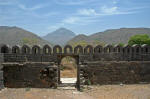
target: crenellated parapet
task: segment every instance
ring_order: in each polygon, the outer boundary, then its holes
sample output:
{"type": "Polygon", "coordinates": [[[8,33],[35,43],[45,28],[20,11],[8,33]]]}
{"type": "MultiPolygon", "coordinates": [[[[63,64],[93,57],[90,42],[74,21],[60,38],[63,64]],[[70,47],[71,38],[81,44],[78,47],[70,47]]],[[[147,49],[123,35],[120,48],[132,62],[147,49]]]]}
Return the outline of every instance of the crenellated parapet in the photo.
{"type": "Polygon", "coordinates": [[[78,45],[74,47],[70,46],[72,45],[67,45],[63,47],[59,46],[61,45],[56,45],[53,47],[52,47],[48,45],[46,45],[42,47],[40,45],[36,45],[32,46],[26,45],[21,46],[17,45],[10,47],[10,46],[5,44],[1,44],[0,47],[0,53],[5,53],[22,54],[47,54],[45,55],[54,54],[93,54],[97,53],[95,54],[104,53],[116,53],[133,54],[149,54],[150,52],[150,45],[145,44],[141,45],[138,45],[136,44],[132,46],[128,45],[123,46],[117,45],[114,46],[110,45],[106,45],[104,46],[98,45],[94,47],[92,45],[88,45],[85,47],[80,46],[82,45],[78,45]]]}
{"type": "Polygon", "coordinates": [[[26,57],[26,59],[19,59],[25,61],[25,60],[32,61],[43,61],[47,59],[44,57],[49,57],[47,60],[47,61],[54,60],[52,61],[56,60],[57,62],[56,56],[60,54],[67,55],[79,55],[82,62],[84,60],[91,61],[89,60],[96,61],[148,61],[150,58],[150,45],[142,44],[144,45],[138,45],[136,44],[132,46],[128,45],[123,46],[117,45],[111,46],[113,45],[107,45],[103,46],[99,45],[96,46],[88,45],[84,47],[83,47],[80,45],[73,47],[71,45],[67,45],[63,47],[59,46],[61,45],[56,45],[52,47],[48,45],[46,45],[42,47],[40,45],[36,45],[32,46],[26,45],[21,46],[17,45],[10,47],[10,46],[5,44],[1,44],[0,47],[0,53],[4,53],[7,58],[4,59],[6,60],[14,56],[19,57],[16,55],[22,56],[20,55],[25,55],[26,57]]]}

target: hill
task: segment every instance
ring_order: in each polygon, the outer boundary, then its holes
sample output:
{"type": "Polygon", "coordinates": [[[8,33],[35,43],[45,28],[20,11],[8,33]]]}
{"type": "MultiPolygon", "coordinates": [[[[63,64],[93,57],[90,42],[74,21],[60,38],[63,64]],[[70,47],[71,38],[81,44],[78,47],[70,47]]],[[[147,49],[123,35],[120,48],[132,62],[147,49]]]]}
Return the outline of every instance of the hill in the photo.
{"type": "Polygon", "coordinates": [[[63,45],[64,45],[70,40],[74,37],[75,37],[75,33],[65,28],[60,28],[55,31],[51,33],[49,33],[45,36],[43,38],[48,41],[56,45],[56,44],[63,45]]]}
{"type": "Polygon", "coordinates": [[[0,42],[1,44],[5,43],[3,44],[8,44],[12,46],[15,45],[21,45],[26,44],[33,45],[37,44],[43,46],[44,44],[48,44],[52,45],[50,43],[44,40],[40,37],[31,32],[28,31],[18,27],[12,27],[4,26],[0,26],[0,42]]]}
{"type": "Polygon", "coordinates": [[[94,41],[103,43],[108,44],[114,44],[123,43],[127,44],[130,37],[137,34],[148,34],[150,37],[150,28],[121,28],[119,29],[113,29],[107,30],[103,32],[94,33],[94,34],[87,36],[79,35],[75,37],[68,42],[68,44],[71,44],[76,43],[80,41],[86,41],[87,43],[96,42],[94,41]]]}

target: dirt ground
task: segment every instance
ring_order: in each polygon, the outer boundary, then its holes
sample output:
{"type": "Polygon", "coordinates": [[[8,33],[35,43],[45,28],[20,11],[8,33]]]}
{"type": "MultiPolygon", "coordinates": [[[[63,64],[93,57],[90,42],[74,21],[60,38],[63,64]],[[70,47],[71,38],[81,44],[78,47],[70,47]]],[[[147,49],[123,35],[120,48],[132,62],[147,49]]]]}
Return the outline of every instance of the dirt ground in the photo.
{"type": "Polygon", "coordinates": [[[0,99],[150,99],[150,84],[141,84],[137,85],[111,85],[93,86],[89,86],[84,88],[82,92],[80,92],[75,89],[69,89],[71,90],[63,89],[46,89],[32,88],[28,88],[14,89],[6,88],[0,91],[0,99]]]}
{"type": "Polygon", "coordinates": [[[77,77],[77,70],[75,69],[71,69],[73,70],[64,70],[60,72],[60,77],[63,78],[72,78],[77,77]]]}

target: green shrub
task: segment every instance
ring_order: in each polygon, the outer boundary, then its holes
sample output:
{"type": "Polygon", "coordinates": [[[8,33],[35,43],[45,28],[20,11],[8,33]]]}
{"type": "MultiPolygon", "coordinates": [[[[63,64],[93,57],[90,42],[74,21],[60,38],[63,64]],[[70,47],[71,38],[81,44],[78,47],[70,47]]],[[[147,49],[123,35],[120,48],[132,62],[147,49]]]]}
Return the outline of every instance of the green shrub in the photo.
{"type": "Polygon", "coordinates": [[[132,36],[128,42],[129,45],[140,44],[138,45],[146,44],[150,45],[150,37],[146,34],[138,34],[140,35],[136,35],[132,36]]]}

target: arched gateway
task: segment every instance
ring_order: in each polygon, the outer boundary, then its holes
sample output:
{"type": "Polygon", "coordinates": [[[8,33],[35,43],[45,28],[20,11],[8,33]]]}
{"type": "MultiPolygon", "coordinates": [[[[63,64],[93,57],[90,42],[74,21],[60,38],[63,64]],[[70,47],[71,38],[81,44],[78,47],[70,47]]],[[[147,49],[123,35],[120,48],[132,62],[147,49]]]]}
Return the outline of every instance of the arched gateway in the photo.
{"type": "MultiPolygon", "coordinates": [[[[75,54],[77,55],[73,54],[69,54],[65,53],[66,54],[58,54],[57,56],[58,70],[58,83],[63,85],[63,83],[62,83],[60,75],[61,75],[60,70],[61,72],[61,63],[62,59],[66,57],[70,57],[74,59],[75,61],[76,67],[77,65],[76,69],[77,70],[76,73],[77,71],[76,75],[77,73],[75,80],[76,78],[76,83],[72,84],[73,83],[67,83],[69,84],[76,85],[77,88],[80,88],[80,78],[79,73],[80,75],[79,70],[80,69],[79,65],[80,67],[79,62],[79,55],[75,54]]],[[[68,79],[69,79],[69,78],[68,77],[68,79]]]]}

